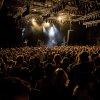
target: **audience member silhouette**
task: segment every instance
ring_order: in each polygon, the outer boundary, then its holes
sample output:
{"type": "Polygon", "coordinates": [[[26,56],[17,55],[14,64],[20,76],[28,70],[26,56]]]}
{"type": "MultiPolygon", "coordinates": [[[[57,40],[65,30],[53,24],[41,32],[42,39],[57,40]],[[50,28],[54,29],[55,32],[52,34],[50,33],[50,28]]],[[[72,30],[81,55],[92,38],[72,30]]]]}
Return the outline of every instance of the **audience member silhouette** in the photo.
{"type": "Polygon", "coordinates": [[[30,85],[25,81],[21,80],[20,78],[14,77],[4,77],[6,78],[1,78],[0,81],[0,100],[29,100],[30,89],[30,85]]]}

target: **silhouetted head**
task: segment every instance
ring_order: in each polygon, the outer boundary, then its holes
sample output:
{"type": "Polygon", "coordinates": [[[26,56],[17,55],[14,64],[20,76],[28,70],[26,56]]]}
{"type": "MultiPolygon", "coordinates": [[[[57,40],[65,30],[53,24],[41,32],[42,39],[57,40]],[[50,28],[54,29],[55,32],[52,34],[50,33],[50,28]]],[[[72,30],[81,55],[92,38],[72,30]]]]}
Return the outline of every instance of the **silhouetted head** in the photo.
{"type": "Polygon", "coordinates": [[[0,79],[0,100],[29,100],[30,85],[25,81],[20,79],[16,77],[7,77],[0,79]]]}

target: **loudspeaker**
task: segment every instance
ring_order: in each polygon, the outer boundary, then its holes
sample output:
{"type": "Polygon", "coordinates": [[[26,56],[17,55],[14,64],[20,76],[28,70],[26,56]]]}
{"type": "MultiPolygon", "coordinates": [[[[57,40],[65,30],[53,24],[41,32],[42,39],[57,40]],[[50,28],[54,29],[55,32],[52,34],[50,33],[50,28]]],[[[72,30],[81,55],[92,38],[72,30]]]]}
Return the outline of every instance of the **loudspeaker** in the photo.
{"type": "Polygon", "coordinates": [[[76,33],[75,35],[74,30],[68,30],[67,36],[66,39],[66,43],[69,44],[67,45],[74,44],[75,40],[76,35],[75,37],[76,33]]]}

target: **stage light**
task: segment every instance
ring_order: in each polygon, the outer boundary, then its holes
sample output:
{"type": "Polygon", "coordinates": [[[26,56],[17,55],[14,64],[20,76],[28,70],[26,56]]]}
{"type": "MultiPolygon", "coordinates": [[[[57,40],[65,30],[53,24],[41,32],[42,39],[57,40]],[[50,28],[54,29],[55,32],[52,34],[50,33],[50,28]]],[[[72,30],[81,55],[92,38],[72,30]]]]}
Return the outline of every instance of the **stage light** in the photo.
{"type": "Polygon", "coordinates": [[[61,21],[62,19],[62,17],[60,15],[57,19],[59,20],[57,21],[61,21]]]}
{"type": "Polygon", "coordinates": [[[52,27],[50,27],[49,31],[49,35],[50,37],[54,37],[55,33],[54,28],[52,27]]]}
{"type": "Polygon", "coordinates": [[[42,27],[40,27],[40,26],[33,17],[32,22],[32,24],[35,30],[40,31],[41,31],[42,27]]]}
{"type": "Polygon", "coordinates": [[[32,23],[34,23],[36,21],[33,17],[32,19],[32,23]]]}
{"type": "Polygon", "coordinates": [[[53,26],[55,33],[58,33],[59,32],[56,26],[53,24],[53,26]]]}
{"type": "Polygon", "coordinates": [[[45,27],[43,27],[43,32],[47,34],[48,33],[45,27]]]}
{"type": "Polygon", "coordinates": [[[44,22],[42,25],[42,26],[47,28],[50,27],[50,23],[48,22],[44,22]]]}
{"type": "Polygon", "coordinates": [[[22,30],[22,37],[24,35],[25,29],[24,27],[22,30]]]}

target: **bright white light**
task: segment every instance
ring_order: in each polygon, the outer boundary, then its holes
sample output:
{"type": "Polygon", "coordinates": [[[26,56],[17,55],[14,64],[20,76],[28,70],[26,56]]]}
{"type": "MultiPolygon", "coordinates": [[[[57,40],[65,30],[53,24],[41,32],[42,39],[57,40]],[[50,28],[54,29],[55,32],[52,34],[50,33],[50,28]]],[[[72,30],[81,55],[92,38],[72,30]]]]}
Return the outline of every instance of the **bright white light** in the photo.
{"type": "Polygon", "coordinates": [[[43,32],[46,33],[47,33],[47,29],[46,31],[45,27],[43,27],[43,32]]]}
{"type": "Polygon", "coordinates": [[[49,35],[50,37],[54,37],[55,33],[54,28],[52,26],[49,31],[49,35]]]}
{"type": "Polygon", "coordinates": [[[56,34],[58,31],[58,30],[54,24],[53,23],[53,27],[56,34]]]}
{"type": "Polygon", "coordinates": [[[25,29],[24,27],[22,30],[22,37],[24,35],[25,29]]]}
{"type": "Polygon", "coordinates": [[[23,33],[25,30],[25,28],[23,28],[22,31],[23,33]]]}

